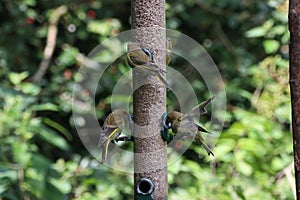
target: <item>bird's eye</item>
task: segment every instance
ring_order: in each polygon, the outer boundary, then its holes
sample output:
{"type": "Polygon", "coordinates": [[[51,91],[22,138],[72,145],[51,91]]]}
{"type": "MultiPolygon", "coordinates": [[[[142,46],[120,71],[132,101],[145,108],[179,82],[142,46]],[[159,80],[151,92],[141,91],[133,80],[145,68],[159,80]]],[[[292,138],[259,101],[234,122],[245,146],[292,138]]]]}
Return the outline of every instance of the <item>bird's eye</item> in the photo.
{"type": "Polygon", "coordinates": [[[165,128],[170,129],[172,127],[172,123],[170,122],[166,122],[165,124],[165,128]]]}
{"type": "Polygon", "coordinates": [[[170,127],[171,123],[167,121],[165,121],[163,125],[165,129],[167,129],[171,128],[171,125],[170,127]]]}
{"type": "Polygon", "coordinates": [[[148,49],[146,48],[142,48],[143,52],[149,57],[152,62],[153,62],[153,56],[152,52],[148,49]]]}

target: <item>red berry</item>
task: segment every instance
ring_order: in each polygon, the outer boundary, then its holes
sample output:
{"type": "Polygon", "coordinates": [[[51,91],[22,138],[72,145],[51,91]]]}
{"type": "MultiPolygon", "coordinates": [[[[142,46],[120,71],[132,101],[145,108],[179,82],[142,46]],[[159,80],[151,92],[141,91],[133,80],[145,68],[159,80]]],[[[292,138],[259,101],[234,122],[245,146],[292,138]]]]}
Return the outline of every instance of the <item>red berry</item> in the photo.
{"type": "Polygon", "coordinates": [[[92,10],[89,10],[87,13],[88,18],[93,19],[96,17],[96,12],[92,10]]]}
{"type": "Polygon", "coordinates": [[[26,19],[26,23],[31,25],[32,24],[34,23],[35,19],[30,17],[27,17],[26,19]]]}
{"type": "Polygon", "coordinates": [[[64,72],[64,75],[65,79],[69,80],[70,78],[71,80],[72,75],[72,71],[68,69],[67,68],[64,72]]]}

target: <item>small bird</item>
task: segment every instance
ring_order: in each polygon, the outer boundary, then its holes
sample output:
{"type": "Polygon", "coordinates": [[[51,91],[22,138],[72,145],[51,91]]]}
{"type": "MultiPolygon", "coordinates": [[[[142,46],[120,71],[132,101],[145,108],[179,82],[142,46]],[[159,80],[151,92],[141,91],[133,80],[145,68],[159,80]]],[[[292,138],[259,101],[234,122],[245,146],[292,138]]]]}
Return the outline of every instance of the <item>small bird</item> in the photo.
{"type": "Polygon", "coordinates": [[[129,42],[128,45],[127,61],[130,67],[133,68],[141,68],[154,72],[169,90],[170,90],[170,85],[166,79],[165,78],[166,71],[159,67],[154,61],[153,55],[151,51],[150,50],[146,48],[142,48],[135,42],[129,42]]]}
{"type": "Polygon", "coordinates": [[[209,133],[206,129],[197,124],[193,121],[193,117],[196,116],[197,112],[196,112],[198,109],[198,116],[200,110],[200,115],[207,113],[205,106],[210,103],[213,99],[214,97],[211,98],[201,103],[196,106],[189,112],[185,114],[175,111],[170,112],[167,117],[166,120],[165,124],[166,128],[171,128],[173,133],[175,134],[175,136],[180,133],[180,138],[184,140],[191,138],[195,135],[194,139],[201,144],[208,154],[209,155],[214,155],[210,148],[206,145],[203,138],[200,133],[201,132],[209,133]]]}
{"type": "Polygon", "coordinates": [[[124,130],[131,125],[131,117],[129,113],[123,109],[116,109],[107,116],[104,122],[102,129],[100,133],[100,138],[99,142],[98,147],[102,147],[102,163],[106,162],[108,152],[108,148],[111,141],[118,141],[122,140],[126,141],[124,138],[126,137],[119,137],[122,131],[123,130],[124,130]]]}

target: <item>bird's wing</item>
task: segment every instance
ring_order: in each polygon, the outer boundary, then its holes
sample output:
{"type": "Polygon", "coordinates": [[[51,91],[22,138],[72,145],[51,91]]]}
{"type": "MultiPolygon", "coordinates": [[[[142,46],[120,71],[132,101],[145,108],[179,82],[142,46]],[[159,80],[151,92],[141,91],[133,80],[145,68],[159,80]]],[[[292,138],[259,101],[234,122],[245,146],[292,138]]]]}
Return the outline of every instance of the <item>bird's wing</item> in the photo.
{"type": "Polygon", "coordinates": [[[105,128],[104,126],[100,133],[100,137],[98,147],[102,146],[105,142],[110,141],[112,140],[120,134],[120,130],[119,128],[114,126],[114,127],[105,126],[105,128]]]}
{"type": "Polygon", "coordinates": [[[141,64],[136,64],[136,67],[144,68],[145,69],[156,72],[160,74],[165,74],[166,72],[166,71],[159,67],[157,64],[153,63],[139,63],[141,64]]]}
{"type": "Polygon", "coordinates": [[[209,156],[210,155],[214,156],[214,153],[212,151],[207,145],[204,141],[204,140],[201,135],[200,132],[197,132],[196,136],[195,134],[195,140],[200,143],[201,143],[202,147],[205,149],[209,156]]]}
{"type": "Polygon", "coordinates": [[[199,116],[199,114],[202,115],[207,113],[207,110],[204,108],[216,97],[213,97],[197,105],[190,111],[182,116],[182,120],[183,119],[189,116],[192,117],[199,116]]]}
{"type": "Polygon", "coordinates": [[[110,140],[106,140],[106,143],[105,141],[102,147],[102,161],[100,162],[104,163],[106,161],[108,153],[108,149],[110,142],[110,140]]]}
{"type": "Polygon", "coordinates": [[[198,124],[195,123],[195,124],[197,127],[198,131],[203,132],[210,134],[212,133],[208,131],[203,127],[198,124]]]}

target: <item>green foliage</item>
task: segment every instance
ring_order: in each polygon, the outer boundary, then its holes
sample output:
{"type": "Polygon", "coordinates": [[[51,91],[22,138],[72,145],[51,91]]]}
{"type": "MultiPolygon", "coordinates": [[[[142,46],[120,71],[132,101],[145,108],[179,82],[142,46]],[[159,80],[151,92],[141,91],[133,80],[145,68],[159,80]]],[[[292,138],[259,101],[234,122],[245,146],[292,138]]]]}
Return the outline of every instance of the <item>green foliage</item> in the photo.
{"type": "MultiPolygon", "coordinates": [[[[99,164],[91,155],[87,153],[78,136],[71,117],[73,81],[82,77],[75,77],[76,72],[82,63],[82,59],[100,42],[130,28],[130,2],[126,0],[122,1],[53,1],[19,0],[11,1],[5,0],[0,3],[1,38],[0,44],[0,199],[133,199],[133,174],[122,173],[99,164]],[[31,78],[38,69],[43,57],[49,25],[55,9],[62,5],[68,6],[68,12],[60,17],[57,25],[58,31],[54,53],[46,73],[38,83],[33,83],[31,78]]],[[[287,1],[282,0],[246,1],[219,0],[205,1],[186,1],[174,0],[166,2],[167,27],[183,32],[198,41],[208,52],[219,68],[226,87],[228,110],[224,129],[214,149],[215,158],[206,157],[199,159],[193,154],[204,153],[199,146],[195,145],[175,162],[169,166],[169,199],[294,199],[293,192],[294,183],[292,162],[293,158],[290,128],[290,101],[288,83],[288,49],[289,35],[287,27],[287,1]]],[[[110,110],[111,92],[121,76],[129,70],[123,57],[112,63],[99,83],[96,95],[96,112],[101,122],[110,110]]],[[[201,103],[208,95],[207,90],[200,76],[196,76],[188,65],[175,55],[170,65],[189,78],[201,103]]],[[[105,45],[108,49],[95,56],[100,63],[108,62],[124,48],[119,40],[105,45]]],[[[169,95],[167,105],[171,108],[178,108],[177,102],[169,95]]],[[[82,91],[82,99],[92,100],[88,91],[82,91]]],[[[127,96],[115,96],[120,102],[129,100],[127,96]]]]}

